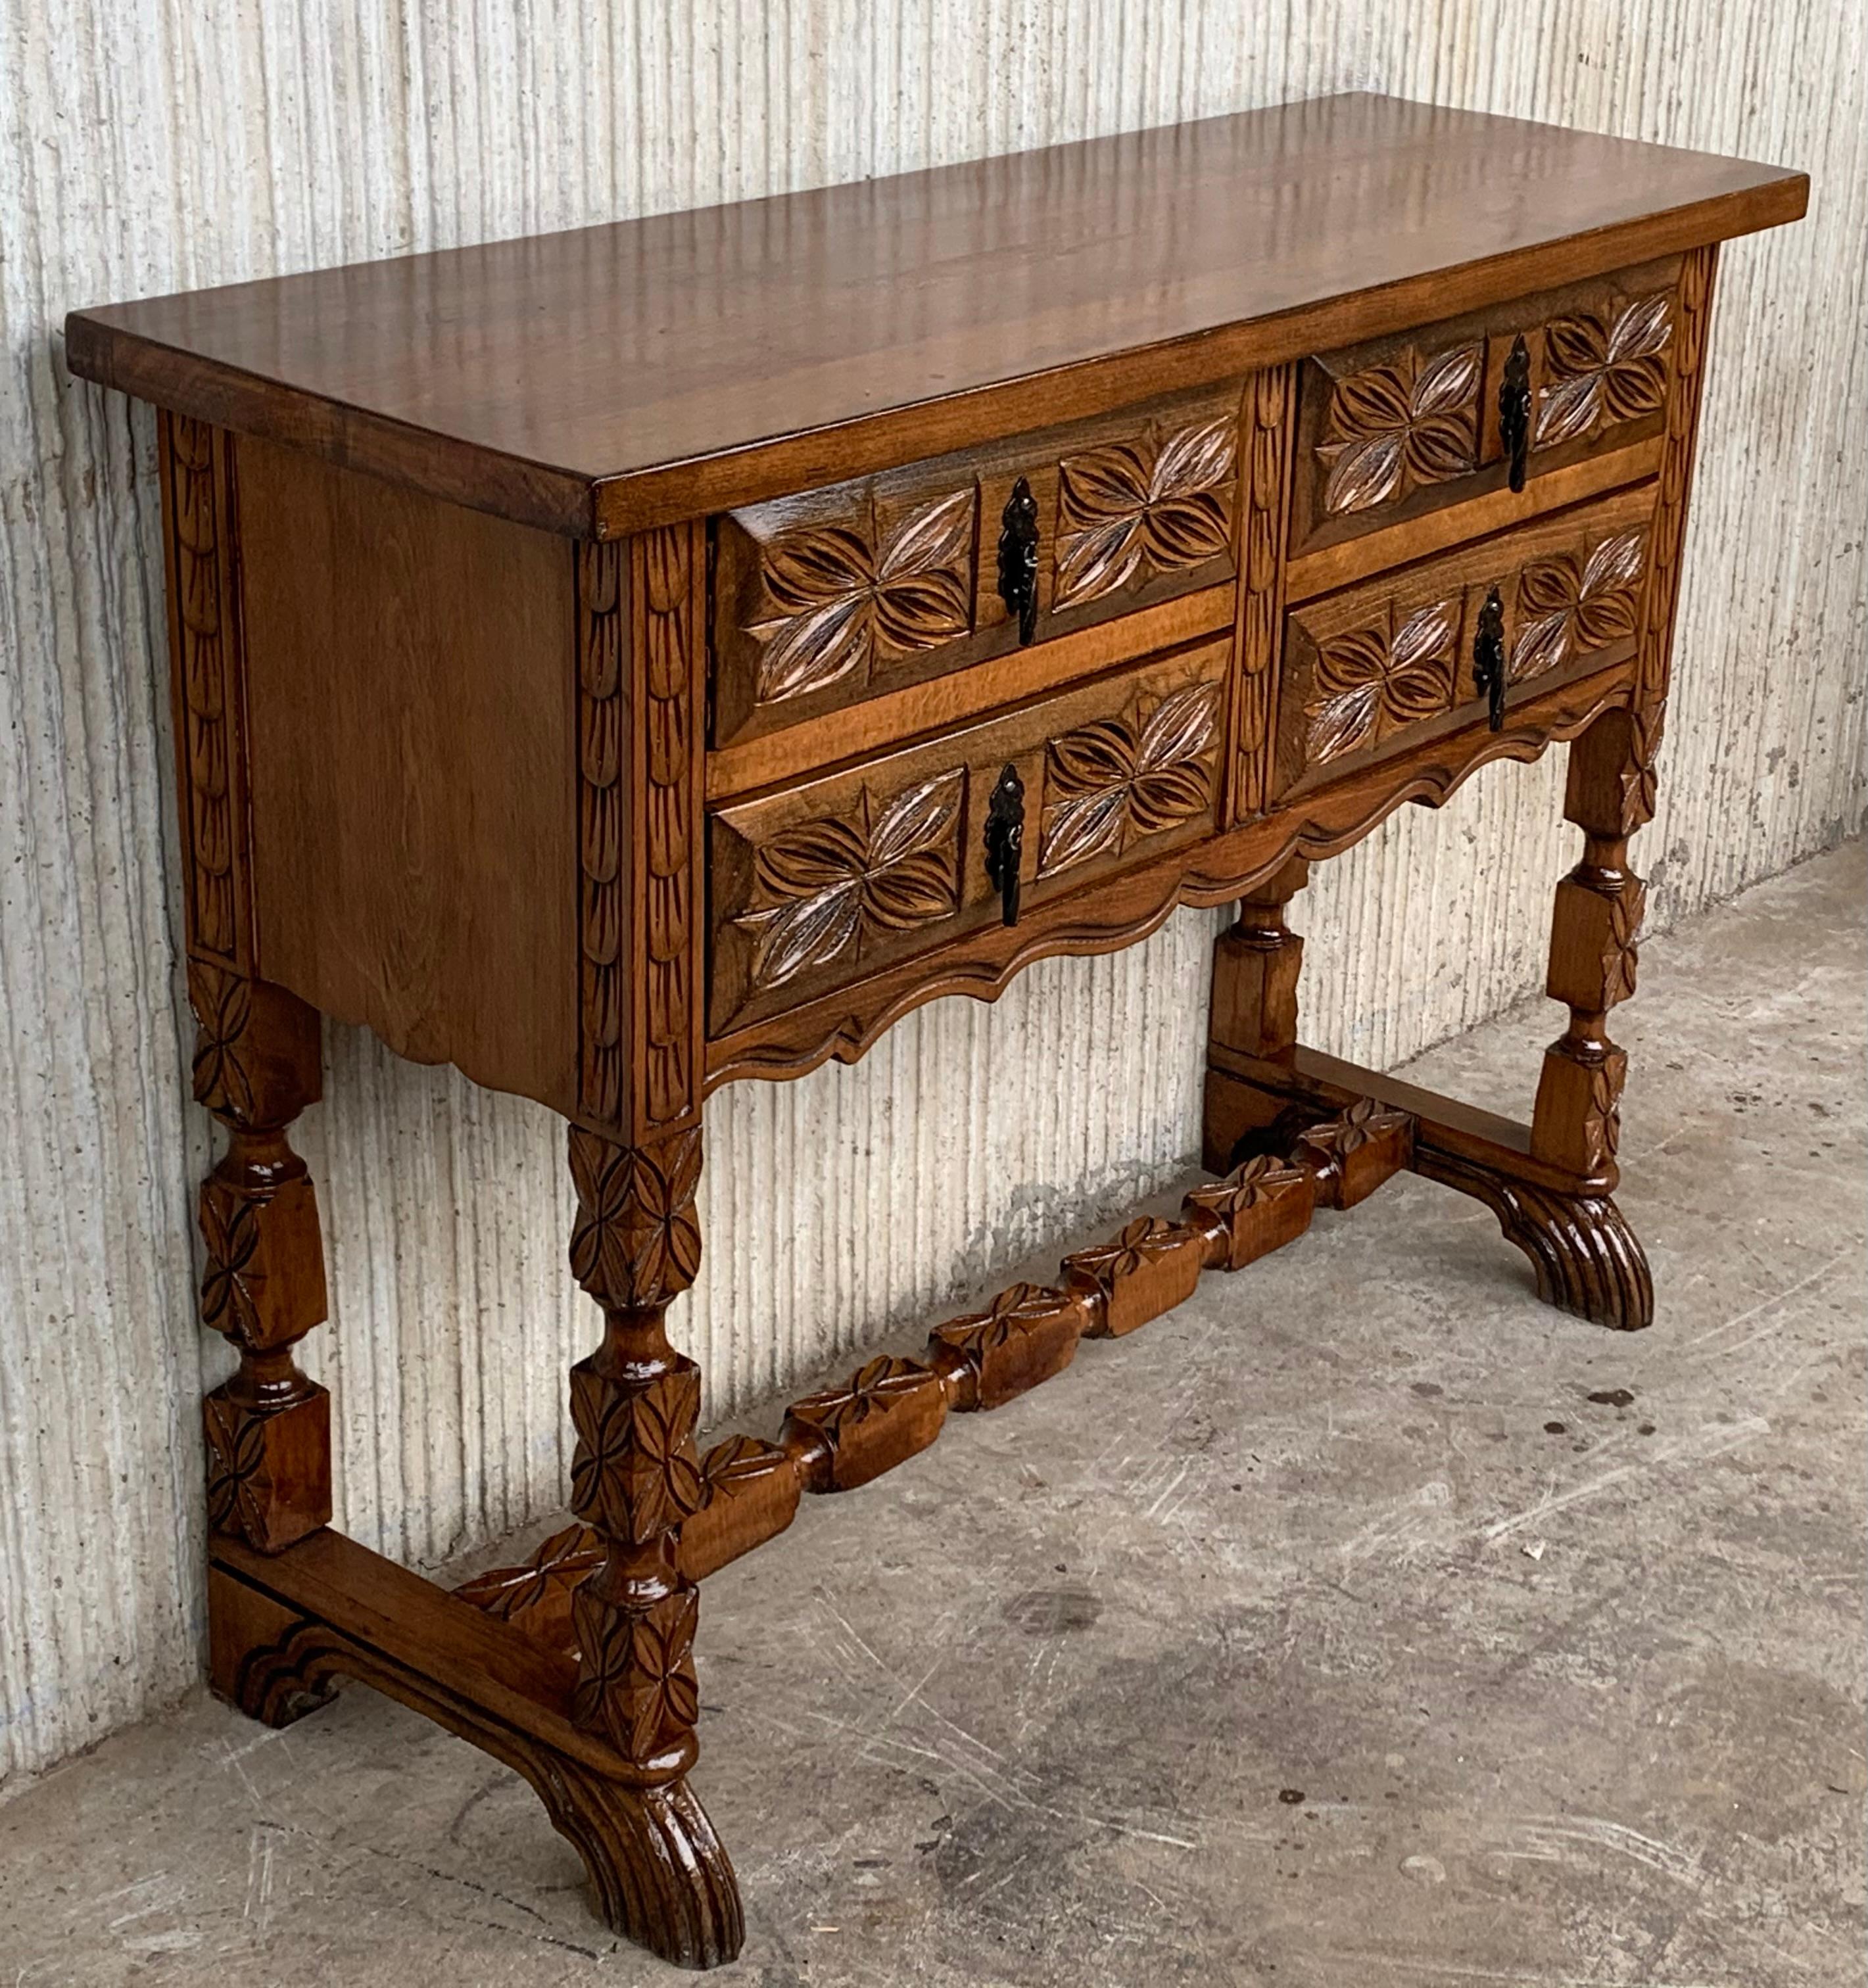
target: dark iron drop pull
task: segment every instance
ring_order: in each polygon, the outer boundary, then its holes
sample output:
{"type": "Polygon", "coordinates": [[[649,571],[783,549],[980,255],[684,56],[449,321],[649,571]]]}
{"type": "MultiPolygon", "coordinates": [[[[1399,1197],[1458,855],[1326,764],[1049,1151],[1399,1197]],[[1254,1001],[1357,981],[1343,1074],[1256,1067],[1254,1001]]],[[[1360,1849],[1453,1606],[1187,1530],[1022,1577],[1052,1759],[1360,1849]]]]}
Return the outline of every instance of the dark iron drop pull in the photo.
{"type": "Polygon", "coordinates": [[[1475,688],[1487,698],[1489,728],[1496,733],[1503,729],[1505,712],[1507,669],[1503,605],[1498,588],[1494,585],[1488,592],[1479,615],[1474,646],[1473,666],[1475,688]]]}
{"type": "Polygon", "coordinates": [[[1003,511],[998,549],[999,593],[1009,613],[1017,617],[1020,645],[1030,645],[1036,633],[1039,539],[1037,506],[1027,480],[1021,475],[1016,482],[1003,511]]]}
{"type": "Polygon", "coordinates": [[[990,799],[984,831],[985,863],[987,877],[1000,894],[1003,924],[1008,928],[1017,925],[1020,910],[1020,884],[1024,816],[1024,786],[1015,766],[1008,763],[1003,769],[990,799]]]}
{"type": "Polygon", "coordinates": [[[1522,492],[1525,484],[1531,427],[1531,402],[1529,354],[1522,334],[1515,338],[1505,363],[1498,394],[1499,434],[1509,458],[1509,488],[1514,492],[1522,492]]]}

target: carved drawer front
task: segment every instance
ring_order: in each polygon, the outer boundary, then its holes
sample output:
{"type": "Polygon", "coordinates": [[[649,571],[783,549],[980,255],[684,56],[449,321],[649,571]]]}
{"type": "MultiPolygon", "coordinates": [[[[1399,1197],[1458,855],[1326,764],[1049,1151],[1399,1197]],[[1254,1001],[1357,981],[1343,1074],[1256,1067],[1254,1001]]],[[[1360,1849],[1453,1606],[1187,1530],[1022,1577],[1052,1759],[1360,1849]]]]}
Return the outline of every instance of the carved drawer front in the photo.
{"type": "Polygon", "coordinates": [[[1017,850],[1019,914],[1082,883],[1212,832],[1219,798],[1229,642],[1203,644],[933,740],[711,813],[709,820],[712,944],[709,1026],[712,1034],[804,1003],[904,958],[1001,922],[1007,896],[988,871],[988,811],[1003,850],[1005,796],[993,800],[1010,766],[1021,791],[1022,837],[1017,850]]]}
{"type": "Polygon", "coordinates": [[[1648,563],[1655,485],[1647,483],[1296,608],[1286,617],[1273,794],[1277,798],[1489,716],[1485,653],[1503,656],[1505,709],[1545,689],[1632,658],[1648,563]],[[1501,610],[1487,645],[1486,604],[1495,588],[1501,610]]]}
{"type": "Polygon", "coordinates": [[[1569,470],[1570,488],[1554,490],[1549,502],[1562,503],[1597,490],[1652,472],[1650,462],[1616,459],[1659,438],[1678,320],[1679,258],[1671,258],[1309,360],[1302,369],[1290,553],[1294,557],[1509,486],[1512,404],[1525,408],[1523,459],[1533,504],[1538,479],[1569,470]]]}
{"type": "MultiPolygon", "coordinates": [[[[1032,640],[1041,644],[1232,580],[1241,388],[1237,382],[731,512],[716,522],[712,744],[756,736],[1020,647],[1020,617],[1001,589],[1019,585],[1018,529],[1035,534],[1032,640]],[[1029,507],[1014,502],[1021,478],[1030,493],[1029,507]]],[[[1132,647],[1113,640],[1105,663],[1164,645],[1162,636],[1138,629],[1132,647]]],[[[1230,607],[1216,598],[1207,628],[1224,624],[1230,607]]]]}

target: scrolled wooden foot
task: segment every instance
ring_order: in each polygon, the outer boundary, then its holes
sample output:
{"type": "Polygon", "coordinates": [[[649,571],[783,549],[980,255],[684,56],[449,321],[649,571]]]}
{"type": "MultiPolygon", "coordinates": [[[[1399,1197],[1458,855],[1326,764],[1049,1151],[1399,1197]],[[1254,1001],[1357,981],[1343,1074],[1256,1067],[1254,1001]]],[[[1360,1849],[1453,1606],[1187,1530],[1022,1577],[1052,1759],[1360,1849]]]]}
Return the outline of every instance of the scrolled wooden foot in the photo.
{"type": "Polygon", "coordinates": [[[1653,1320],[1652,1277],[1645,1252],[1614,1201],[1606,1195],[1571,1195],[1508,1178],[1441,1153],[1418,1156],[1416,1170],[1484,1202],[1497,1215],[1505,1238],[1524,1252],[1533,1266],[1539,1298],[1544,1302],[1612,1329],[1629,1331],[1645,1329],[1653,1320]]]}
{"type": "Polygon", "coordinates": [[[735,1873],[706,1812],[682,1777],[648,1784],[576,1757],[426,1674],[314,1618],[299,1614],[216,1569],[210,1580],[216,1689],[242,1710],[266,1725],[281,1727],[328,1699],[338,1679],[354,1679],[410,1706],[514,1770],[535,1790],[554,1827],[579,1853],[602,1917],[613,1929],[677,1966],[704,1969],[733,1959],[743,1940],[743,1920],[735,1873]]]}
{"type": "Polygon", "coordinates": [[[555,1828],[579,1851],[604,1918],[613,1929],[676,1966],[699,1969],[719,1966],[737,1956],[744,1938],[743,1912],[736,1875],[705,1810],[683,1778],[657,1787],[634,1787],[610,1779],[581,1763],[540,1747],[532,1763],[513,1763],[538,1792],[555,1828]]]}

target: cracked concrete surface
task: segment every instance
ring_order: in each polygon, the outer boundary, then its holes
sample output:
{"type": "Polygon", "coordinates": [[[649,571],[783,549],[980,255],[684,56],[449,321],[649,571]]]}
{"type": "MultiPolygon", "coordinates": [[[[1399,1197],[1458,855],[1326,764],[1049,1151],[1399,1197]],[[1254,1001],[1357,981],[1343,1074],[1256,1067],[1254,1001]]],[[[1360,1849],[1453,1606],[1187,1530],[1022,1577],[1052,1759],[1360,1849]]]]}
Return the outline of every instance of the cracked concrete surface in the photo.
{"type": "MultiPolygon", "coordinates": [[[[1858,844],[1804,866],[1643,952],[1641,993],[1615,1024],[1630,1054],[1623,1203],[1651,1253],[1660,1304],[1653,1330],[1626,1340],[1544,1310],[1486,1210],[1411,1177],[1123,1342],[1086,1345],[1068,1374],[998,1415],[955,1420],[936,1449],[865,1492],[810,1505],[790,1534],[709,1583],[700,1651],[706,1718],[697,1785],[739,1868],[748,1912],[745,1956],[716,1979],[764,1988],[1246,1983],[1273,1988],[1538,1988],[1631,1983],[1659,1988],[1844,1988],[1863,1979],[1863,1794],[1864,857],[1858,844]]],[[[499,1988],[679,1978],[608,1935],[589,1913],[577,1862],[514,1776],[360,1688],[279,1736],[208,1700],[115,1738],[0,1808],[0,1988],[243,1983],[499,1988]]],[[[1556,1011],[1538,1002],[1423,1059],[1412,1075],[1521,1113],[1556,1011]]]]}

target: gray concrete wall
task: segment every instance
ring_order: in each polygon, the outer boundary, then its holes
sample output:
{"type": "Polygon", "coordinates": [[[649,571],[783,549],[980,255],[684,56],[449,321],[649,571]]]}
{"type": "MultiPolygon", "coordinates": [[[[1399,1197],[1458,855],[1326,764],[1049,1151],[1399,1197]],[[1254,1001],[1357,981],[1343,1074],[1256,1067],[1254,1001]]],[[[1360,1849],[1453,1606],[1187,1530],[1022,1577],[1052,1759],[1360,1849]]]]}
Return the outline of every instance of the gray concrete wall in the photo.
{"type": "MultiPolygon", "coordinates": [[[[1865,53],[1857,0],[1552,0],[1504,9],[1455,0],[1326,0],[1276,9],[1215,0],[792,0],[472,8],[367,0],[345,10],[180,0],[0,0],[0,1786],[168,1700],[195,1675],[201,1609],[197,1395],[223,1364],[192,1324],[190,1200],[208,1144],[187,1093],[178,990],[152,424],[64,374],[57,325],[73,305],[806,186],[1360,86],[1805,166],[1816,179],[1810,220],[1726,256],[1660,816],[1640,845],[1663,925],[1858,826],[1863,812],[1865,53]]],[[[676,1328],[710,1369],[713,1412],[728,1410],[1168,1176],[1193,1148],[1210,915],[1186,915],[1129,955],[1037,968],[993,1011],[946,1002],[909,1021],[861,1069],[727,1095],[711,1114],[709,1264],[676,1328]]],[[[560,1499],[567,1461],[560,1376],[594,1330],[562,1267],[568,1212],[558,1140],[545,1115],[330,1031],[327,1103],[303,1126],[327,1211],[334,1316],[307,1360],[337,1395],[343,1525],[398,1558],[428,1562],[524,1522],[560,1499]]],[[[1495,768],[1439,816],[1411,811],[1321,877],[1308,902],[1310,1033],[1323,1045],[1385,1064],[1473,1023],[1538,983],[1548,887],[1572,857],[1558,820],[1562,755],[1537,769],[1495,768]]]]}

